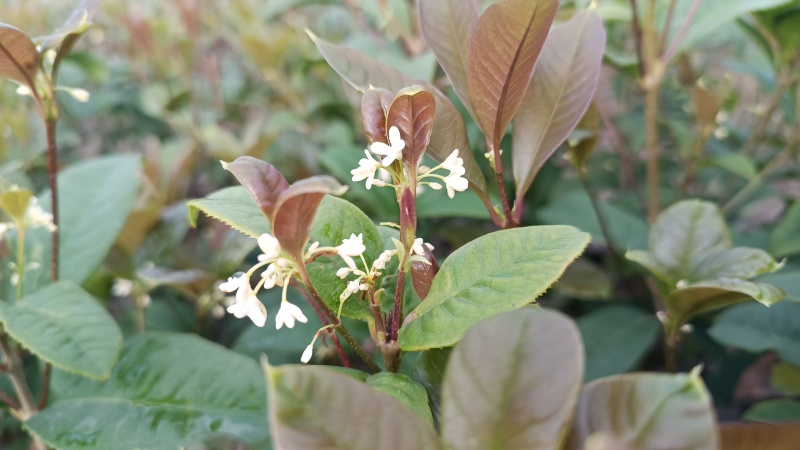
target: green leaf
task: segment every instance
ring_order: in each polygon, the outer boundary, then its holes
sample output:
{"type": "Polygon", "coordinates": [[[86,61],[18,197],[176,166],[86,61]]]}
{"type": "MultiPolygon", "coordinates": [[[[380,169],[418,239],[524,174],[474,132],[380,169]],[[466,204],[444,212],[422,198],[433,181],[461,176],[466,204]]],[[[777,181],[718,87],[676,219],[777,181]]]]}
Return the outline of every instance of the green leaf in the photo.
{"type": "Polygon", "coordinates": [[[593,9],[580,13],[564,24],[551,31],[543,48],[529,87],[523,99],[514,122],[513,137],[513,167],[517,196],[521,199],[532,183],[534,178],[544,164],[567,138],[587,111],[597,85],[605,46],[606,35],[601,19],[593,9]]]}
{"type": "Polygon", "coordinates": [[[780,399],[761,402],[750,408],[745,412],[742,419],[751,421],[772,423],[800,421],[800,402],[792,400],[787,400],[780,399]]]}
{"type": "Polygon", "coordinates": [[[122,333],[113,318],[94,298],[74,283],[67,281],[60,281],[24,298],[17,303],[0,302],[0,318],[7,333],[22,345],[41,358],[57,367],[97,379],[104,379],[108,377],[117,359],[122,343],[122,333]]]}
{"type": "Polygon", "coordinates": [[[4,78],[16,81],[33,89],[34,89],[27,80],[34,81],[40,66],[40,57],[35,45],[27,35],[15,27],[0,22],[0,78],[4,78]]]}
{"type": "Polygon", "coordinates": [[[425,389],[421,384],[410,377],[400,373],[382,372],[368,377],[366,383],[373,388],[390,396],[416,413],[427,423],[432,425],[433,421],[431,410],[428,404],[428,395],[425,389]]]}
{"type": "Polygon", "coordinates": [[[63,58],[69,55],[75,45],[91,24],[91,20],[100,5],[100,0],[82,0],[75,8],[70,16],[66,21],[55,33],[40,39],[41,43],[38,50],[43,53],[50,49],[57,49],[56,55],[53,62],[51,74],[52,81],[55,84],[58,78],[59,68],[63,58]]]}
{"type": "Polygon", "coordinates": [[[418,219],[447,218],[447,217],[480,219],[484,220],[488,220],[490,216],[486,208],[480,199],[474,192],[469,190],[459,193],[452,199],[448,198],[445,190],[436,191],[431,189],[425,189],[425,191],[417,196],[416,201],[417,215],[418,219]]]}
{"type": "Polygon", "coordinates": [[[652,315],[631,307],[619,305],[602,308],[577,320],[577,324],[582,336],[586,353],[586,372],[583,380],[587,382],[603,377],[627,372],[634,369],[641,360],[651,349],[656,342],[661,328],[657,319],[652,315]]]}
{"type": "Polygon", "coordinates": [[[452,253],[444,262],[433,282],[427,297],[410,315],[413,319],[401,328],[399,338],[400,347],[407,352],[454,345],[468,329],[481,320],[492,315],[520,308],[534,301],[560,277],[568,265],[581,254],[589,241],[589,235],[569,226],[539,226],[494,232],[473,241],[452,253]]]}
{"type": "Polygon", "coordinates": [[[613,290],[614,284],[610,276],[602,269],[591,262],[586,258],[580,258],[570,265],[559,280],[554,286],[555,289],[567,296],[584,300],[607,300],[611,295],[613,290]]]}
{"type": "MultiPolygon", "coordinates": [[[[697,8],[687,29],[682,31],[684,20],[673,20],[667,34],[668,38],[667,42],[672,43],[678,34],[682,33],[682,40],[677,46],[675,55],[702,43],[704,39],[724,25],[730,23],[737,17],[748,12],[772,8],[786,3],[790,0],[739,0],[732,2],[725,0],[704,0],[696,4],[697,8]]],[[[694,2],[676,2],[674,13],[675,18],[686,18],[689,14],[694,2]]],[[[666,11],[668,0],[659,0],[660,11],[666,11]]]]}
{"type": "Polygon", "coordinates": [[[717,278],[733,278],[748,279],[756,277],[762,274],[774,272],[780,269],[783,265],[775,262],[771,256],[761,249],[741,247],[724,250],[710,253],[704,257],[699,258],[696,263],[690,270],[690,277],[687,281],[706,280],[717,278]]]}
{"type": "Polygon", "coordinates": [[[796,270],[792,271],[783,270],[783,271],[776,273],[765,275],[758,278],[756,281],[773,285],[784,291],[786,295],[786,299],[791,301],[800,302],[800,271],[796,270]]]}
{"type": "Polygon", "coordinates": [[[711,400],[697,369],[689,374],[635,374],[614,376],[594,381],[585,386],[579,401],[566,450],[581,450],[588,438],[595,433],[615,442],[613,449],[647,449],[664,448],[666,444],[670,450],[718,450],[715,424],[715,414],[711,400]]]}
{"type": "Polygon", "coordinates": [[[536,62],[549,31],[559,5],[558,0],[506,0],[490,6],[479,18],[470,41],[467,65],[467,80],[469,96],[476,121],[486,137],[488,145],[493,148],[498,146],[526,94],[536,62]]]}
{"type": "Polygon", "coordinates": [[[23,222],[31,199],[33,197],[33,193],[26,189],[16,189],[0,194],[0,208],[14,220],[19,223],[23,222]]]}
{"type": "Polygon", "coordinates": [[[758,174],[758,170],[755,164],[752,160],[741,154],[735,153],[718,155],[710,159],[707,164],[720,167],[749,181],[755,178],[758,174]]]}
{"type": "Polygon", "coordinates": [[[469,100],[466,71],[471,37],[479,16],[478,10],[474,0],[419,0],[418,5],[420,31],[426,42],[436,56],[437,60],[448,77],[455,92],[470,115],[474,117],[474,113],[469,100]]]}
{"type": "Polygon", "coordinates": [[[583,357],[579,332],[573,322],[558,311],[526,308],[519,311],[506,313],[481,322],[467,333],[451,354],[443,387],[442,436],[448,448],[463,450],[472,449],[504,449],[549,450],[561,447],[580,388],[583,369],[583,357]]]}
{"type": "MultiPolygon", "coordinates": [[[[138,197],[141,181],[142,163],[139,155],[123,155],[98,158],[71,166],[58,175],[59,197],[60,279],[82,284],[103,261],[119,235],[135,205],[138,197]]],[[[43,208],[50,210],[50,195],[48,191],[41,195],[43,208]]]]}
{"type": "Polygon", "coordinates": [[[269,222],[246,189],[242,186],[235,186],[222,189],[211,194],[204,198],[188,202],[190,221],[192,225],[196,227],[198,215],[200,211],[211,217],[223,222],[240,232],[256,239],[263,233],[269,233],[270,229],[269,222]]]}
{"type": "Polygon", "coordinates": [[[775,228],[770,238],[770,251],[777,257],[781,257],[800,253],[800,201],[793,204],[786,212],[781,220],[775,228]]]}
{"type": "Polygon", "coordinates": [[[749,303],[736,306],[721,313],[716,319],[713,326],[709,330],[709,334],[721,344],[757,353],[768,351],[774,351],[784,360],[800,367],[800,304],[789,302],[783,302],[766,309],[763,305],[749,303]]]}
{"type": "Polygon", "coordinates": [[[779,362],[773,366],[770,375],[770,387],[774,390],[790,396],[800,396],[800,366],[798,366],[784,362],[779,362]]]}
{"type": "Polygon", "coordinates": [[[792,448],[800,441],[800,422],[779,424],[753,423],[736,423],[720,424],[721,450],[784,450],[792,448]]]}
{"type": "MultiPolygon", "coordinates": [[[[380,235],[374,223],[354,205],[344,200],[328,196],[319,207],[314,225],[311,231],[311,242],[320,242],[320,246],[336,246],[341,244],[343,239],[349,238],[351,234],[363,234],[363,242],[367,249],[363,256],[369,265],[376,259],[384,249],[380,235]]],[[[346,265],[339,256],[321,256],[308,266],[308,272],[313,285],[325,303],[334,311],[338,311],[340,304],[339,296],[345,290],[348,280],[343,280],[336,276],[336,270],[346,265]]],[[[345,316],[362,319],[371,317],[367,300],[361,299],[358,295],[354,295],[345,301],[342,312],[345,316]]],[[[361,266],[360,261],[356,261],[357,265],[361,266]]]]}
{"type": "Polygon", "coordinates": [[[174,449],[187,446],[209,436],[226,434],[253,444],[268,440],[263,379],[256,362],[193,335],[151,332],[133,338],[127,342],[121,358],[108,382],[102,383],[60,372],[54,373],[53,386],[57,399],[45,410],[26,422],[25,426],[52,447],[65,450],[80,449],[174,449]]]}
{"type": "Polygon", "coordinates": [[[422,85],[436,97],[436,111],[434,119],[434,128],[429,147],[429,155],[440,164],[456,149],[461,150],[459,156],[464,160],[465,176],[477,191],[486,192],[486,181],[471,151],[463,118],[450,100],[431,84],[407,76],[359,52],[329,43],[309,33],[312,39],[323,56],[333,69],[355,89],[363,93],[371,87],[381,88],[394,92],[413,85],[422,85]]]}
{"type": "Polygon", "coordinates": [[[429,397],[430,409],[436,422],[440,422],[441,411],[442,385],[445,374],[445,368],[451,352],[452,348],[443,348],[441,349],[432,349],[421,353],[415,363],[414,368],[412,373],[412,377],[425,387],[429,397]]]}
{"type": "Polygon", "coordinates": [[[264,363],[269,393],[270,426],[275,445],[284,450],[328,449],[353,450],[402,450],[409,449],[432,450],[441,448],[433,428],[414,412],[391,397],[368,386],[357,380],[324,367],[314,366],[303,367],[297,366],[270,367],[264,363]]]}

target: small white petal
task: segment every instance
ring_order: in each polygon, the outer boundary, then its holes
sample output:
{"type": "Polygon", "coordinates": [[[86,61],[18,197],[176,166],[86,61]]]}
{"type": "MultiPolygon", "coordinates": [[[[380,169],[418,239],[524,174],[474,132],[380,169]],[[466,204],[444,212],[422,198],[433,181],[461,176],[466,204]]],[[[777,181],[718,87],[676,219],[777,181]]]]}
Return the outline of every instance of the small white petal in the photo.
{"type": "Polygon", "coordinates": [[[257,241],[262,253],[258,258],[259,261],[265,261],[272,260],[279,257],[281,252],[281,246],[277,239],[270,235],[265,233],[260,236],[257,241]]]}
{"type": "Polygon", "coordinates": [[[342,279],[346,278],[352,270],[347,267],[343,267],[345,268],[341,268],[336,272],[336,276],[342,279]]]}
{"type": "Polygon", "coordinates": [[[313,347],[314,346],[311,345],[307,346],[303,353],[301,357],[301,362],[305,364],[306,363],[310,361],[313,354],[313,347]]]}

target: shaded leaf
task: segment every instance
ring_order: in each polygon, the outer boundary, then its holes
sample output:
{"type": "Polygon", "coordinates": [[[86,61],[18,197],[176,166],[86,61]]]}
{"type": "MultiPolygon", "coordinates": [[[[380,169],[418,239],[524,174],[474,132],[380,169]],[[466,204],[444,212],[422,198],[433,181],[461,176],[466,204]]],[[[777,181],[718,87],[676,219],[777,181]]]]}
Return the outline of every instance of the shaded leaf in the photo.
{"type": "Polygon", "coordinates": [[[607,300],[611,296],[613,289],[613,282],[610,276],[602,269],[588,260],[588,258],[581,258],[572,263],[566,270],[560,279],[554,286],[555,289],[567,296],[584,300],[607,300]]]}
{"type": "Polygon", "coordinates": [[[800,442],[800,423],[771,424],[753,423],[730,423],[720,425],[721,450],[781,450],[788,449],[800,442]]]}
{"type": "Polygon", "coordinates": [[[786,295],[786,299],[791,301],[800,302],[800,270],[788,271],[784,269],[780,272],[766,275],[759,277],[757,281],[773,285],[784,291],[786,295]]]}
{"type": "Polygon", "coordinates": [[[7,78],[28,86],[32,89],[36,88],[30,84],[34,81],[40,65],[40,57],[35,45],[28,36],[18,29],[4,23],[0,23],[0,78],[7,78]]]}
{"type": "Polygon", "coordinates": [[[775,228],[770,237],[770,251],[777,257],[781,257],[800,253],[800,201],[793,204],[786,212],[781,220],[775,228]]]}
{"type": "Polygon", "coordinates": [[[412,373],[412,377],[423,385],[428,394],[430,407],[434,420],[438,423],[440,422],[441,410],[442,386],[445,374],[445,370],[452,348],[443,348],[441,349],[432,349],[421,353],[417,359],[412,373]]]}
{"type": "Polygon", "coordinates": [[[57,367],[97,379],[103,379],[108,377],[117,359],[122,343],[122,333],[113,318],[94,298],[74,283],[67,281],[61,281],[24,298],[17,303],[0,302],[0,315],[5,331],[18,342],[41,358],[57,367]]]}
{"type": "Polygon", "coordinates": [[[597,142],[600,123],[600,116],[597,107],[591,104],[588,109],[568,140],[569,148],[566,157],[573,166],[579,170],[585,170],[586,161],[595,149],[597,142]],[[577,132],[583,133],[579,138],[572,138],[577,132]]]}
{"type": "Polygon", "coordinates": [[[427,297],[411,314],[412,320],[400,328],[399,343],[402,349],[408,351],[450,346],[454,345],[467,330],[482,319],[503,312],[520,308],[532,302],[555,282],[571,262],[581,254],[589,241],[589,235],[567,226],[539,226],[500,231],[483,236],[456,250],[445,260],[433,282],[427,297]]]}
{"type": "Polygon", "coordinates": [[[714,450],[718,449],[714,410],[708,393],[697,370],[689,374],[635,374],[614,376],[594,381],[585,386],[580,398],[566,450],[579,450],[584,448],[584,443],[591,435],[601,435],[617,443],[616,448],[645,449],[668,448],[672,450],[714,450]]]}
{"type": "Polygon", "coordinates": [[[774,390],[790,396],[796,396],[800,395],[800,366],[798,366],[784,362],[779,362],[773,366],[770,376],[770,387],[774,390]]]}
{"type": "Polygon", "coordinates": [[[421,34],[435,55],[442,68],[448,77],[455,92],[470,115],[474,117],[474,113],[470,103],[467,82],[467,64],[471,37],[479,16],[478,9],[474,0],[418,0],[419,23],[421,34]]]}
{"type": "Polygon", "coordinates": [[[431,251],[427,246],[423,246],[425,253],[425,258],[429,263],[427,264],[420,261],[416,261],[412,262],[410,272],[414,289],[421,300],[425,300],[427,296],[434,278],[439,270],[439,265],[431,251]]]}
{"type": "Polygon", "coordinates": [[[403,160],[405,165],[415,172],[430,142],[432,130],[434,125],[434,117],[436,106],[433,95],[419,86],[413,86],[402,90],[396,94],[387,112],[386,127],[396,126],[400,132],[401,137],[405,143],[405,148],[403,152],[403,160]]]}
{"type": "Polygon", "coordinates": [[[60,65],[64,58],[70,53],[77,42],[89,27],[93,16],[99,8],[101,0],[82,0],[75,8],[70,16],[66,21],[54,34],[36,40],[41,43],[39,47],[42,53],[49,49],[58,49],[52,66],[51,76],[54,83],[58,76],[60,65]]]}
{"type": "Polygon", "coordinates": [[[535,64],[549,31],[559,5],[558,0],[505,0],[490,6],[480,17],[475,27],[469,48],[467,79],[470,102],[473,108],[476,120],[491,146],[497,147],[519,106],[528,88],[535,64]]]}
{"type": "Polygon", "coordinates": [[[223,168],[231,172],[236,178],[248,191],[260,209],[267,218],[272,218],[279,197],[289,186],[288,181],[275,167],[261,160],[248,156],[242,156],[230,163],[223,163],[223,168]]]}
{"type": "Polygon", "coordinates": [[[305,249],[317,210],[321,201],[325,198],[326,194],[340,195],[348,189],[330,176],[314,176],[294,183],[282,192],[276,201],[271,219],[272,233],[279,241],[283,250],[297,261],[302,261],[305,249]]]}
{"type": "Polygon", "coordinates": [[[364,92],[362,99],[361,108],[362,126],[369,143],[379,142],[388,143],[388,131],[386,128],[386,115],[393,98],[391,93],[385,89],[375,88],[370,88],[364,92]]]}
{"type": "Polygon", "coordinates": [[[381,372],[367,378],[366,383],[371,387],[390,396],[416,413],[427,423],[432,425],[433,421],[431,411],[428,405],[428,396],[426,390],[421,384],[410,377],[401,373],[381,372]]]}
{"type": "Polygon", "coordinates": [[[795,365],[800,366],[800,304],[789,302],[775,304],[769,308],[753,303],[739,305],[722,312],[716,319],[713,326],[709,330],[709,334],[721,344],[757,353],[768,351],[774,351],[783,359],[795,365]]]}
{"type": "Polygon", "coordinates": [[[262,233],[269,233],[270,227],[267,219],[254,201],[250,193],[242,186],[235,186],[222,189],[210,194],[205,198],[193,200],[187,203],[191,225],[197,226],[197,218],[200,211],[213,218],[222,221],[234,229],[244,234],[257,239],[262,233]]]}
{"type": "Polygon", "coordinates": [[[431,138],[429,155],[438,162],[442,162],[456,149],[461,150],[460,155],[464,161],[465,176],[476,190],[486,192],[486,181],[471,152],[463,118],[450,100],[430,84],[409,77],[359,52],[329,43],[309,33],[320,52],[332,68],[355,89],[364,93],[371,87],[377,87],[396,92],[406,87],[418,84],[433,94],[436,99],[436,113],[434,119],[435,126],[431,138]]]}
{"type": "Polygon", "coordinates": [[[586,371],[583,381],[587,382],[603,377],[627,372],[634,369],[656,342],[661,327],[657,319],[652,315],[631,307],[619,305],[614,305],[600,309],[577,320],[577,324],[582,336],[586,353],[586,371]]]}
{"type": "Polygon", "coordinates": [[[769,423],[794,422],[800,421],[800,402],[792,400],[779,399],[761,402],[750,408],[746,411],[742,417],[744,420],[769,423]]]}
{"type": "Polygon", "coordinates": [[[566,139],[587,111],[597,85],[605,44],[606,34],[596,10],[592,9],[579,14],[563,25],[553,29],[544,45],[529,87],[523,99],[514,122],[513,137],[513,166],[518,198],[522,197],[545,162],[566,139]]]}
{"type": "Polygon", "coordinates": [[[472,449],[543,450],[560,448],[570,424],[569,420],[580,390],[583,368],[583,358],[579,333],[571,320],[559,312],[532,308],[526,308],[519,311],[508,313],[482,321],[468,332],[452,352],[443,385],[442,435],[447,447],[462,450],[472,449]]]}
{"type": "Polygon", "coordinates": [[[57,371],[53,378],[54,402],[45,410],[26,422],[24,426],[54,448],[63,449],[95,448],[100,449],[173,449],[187,446],[209,436],[226,434],[251,444],[264,443],[268,438],[263,377],[254,361],[194,335],[150,332],[132,338],[126,342],[124,351],[109,380],[104,383],[57,371]]]}
{"type": "Polygon", "coordinates": [[[413,448],[423,450],[439,449],[440,445],[432,427],[411,410],[391,397],[347,376],[323,367],[310,366],[306,367],[293,366],[271,367],[264,363],[269,393],[270,427],[275,445],[286,450],[324,449],[359,450],[400,450],[413,448]]]}

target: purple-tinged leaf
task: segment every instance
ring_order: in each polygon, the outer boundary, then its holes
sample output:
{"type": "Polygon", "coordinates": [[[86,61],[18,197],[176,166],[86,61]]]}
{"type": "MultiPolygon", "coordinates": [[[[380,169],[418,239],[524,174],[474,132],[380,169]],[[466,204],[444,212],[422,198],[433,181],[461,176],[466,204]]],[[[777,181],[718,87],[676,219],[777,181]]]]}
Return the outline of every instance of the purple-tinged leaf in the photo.
{"type": "Polygon", "coordinates": [[[27,35],[18,29],[6,24],[0,23],[0,78],[5,78],[13,80],[28,86],[32,89],[36,88],[29,84],[35,77],[40,65],[40,57],[35,45],[27,35]]]}
{"type": "Polygon", "coordinates": [[[392,93],[384,89],[378,88],[371,88],[364,92],[362,99],[361,112],[363,130],[370,144],[376,142],[380,142],[388,144],[386,124],[386,115],[393,98],[392,93]]]}
{"type": "Polygon", "coordinates": [[[517,198],[521,198],[530,186],[534,178],[546,161],[567,138],[586,112],[595,92],[604,50],[606,34],[599,16],[592,10],[581,13],[565,24],[553,30],[544,46],[529,88],[524,98],[514,123],[513,138],[513,170],[517,187],[517,198]]]}
{"type": "Polygon", "coordinates": [[[515,115],[528,88],[536,62],[559,6],[558,0],[505,0],[492,5],[479,19],[470,42],[467,75],[469,96],[476,120],[490,145],[497,146],[515,115]]]}
{"type": "Polygon", "coordinates": [[[314,218],[320,203],[326,194],[341,195],[347,188],[330,176],[316,176],[295,182],[280,194],[274,207],[273,213],[270,220],[272,233],[279,241],[284,251],[298,261],[302,261],[303,252],[308,241],[314,218]]]}
{"type": "Polygon", "coordinates": [[[386,128],[397,127],[405,144],[403,152],[403,161],[410,172],[415,172],[429,144],[434,123],[434,117],[436,106],[434,96],[420,86],[413,86],[402,90],[396,94],[388,110],[386,128]]]}
{"type": "Polygon", "coordinates": [[[439,270],[439,266],[435,257],[431,251],[427,246],[423,246],[425,253],[425,257],[430,264],[425,264],[424,262],[416,261],[412,262],[411,267],[411,275],[414,288],[420,299],[424,300],[427,296],[434,278],[439,270]]]}
{"type": "Polygon", "coordinates": [[[261,160],[248,156],[243,156],[230,163],[224,163],[223,167],[234,175],[237,179],[249,192],[266,217],[271,219],[279,197],[289,186],[285,177],[273,166],[261,160]]]}
{"type": "Polygon", "coordinates": [[[470,182],[473,188],[481,192],[486,192],[486,181],[470,149],[463,118],[449,99],[431,84],[420,80],[416,80],[357,51],[326,42],[309,32],[310,36],[329,65],[347,82],[358,91],[365,92],[372,87],[378,87],[394,92],[416,84],[424,86],[436,99],[435,125],[429,146],[429,155],[438,162],[442,162],[456,149],[460,149],[460,155],[464,161],[465,176],[470,182]]]}
{"type": "Polygon", "coordinates": [[[433,52],[449,79],[453,89],[471,116],[474,116],[468,93],[467,82],[467,64],[471,37],[479,16],[478,8],[474,0],[418,0],[418,8],[420,29],[424,39],[433,52]]]}

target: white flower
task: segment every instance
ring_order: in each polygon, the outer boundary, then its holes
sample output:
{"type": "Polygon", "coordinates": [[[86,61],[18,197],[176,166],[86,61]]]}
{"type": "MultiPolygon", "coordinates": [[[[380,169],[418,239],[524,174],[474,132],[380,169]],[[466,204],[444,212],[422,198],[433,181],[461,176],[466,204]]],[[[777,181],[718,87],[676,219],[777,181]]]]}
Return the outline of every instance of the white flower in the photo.
{"type": "Polygon", "coordinates": [[[281,246],[277,239],[269,234],[264,233],[257,239],[258,245],[262,252],[262,254],[258,256],[258,261],[267,261],[275,259],[279,257],[281,253],[281,246]]]}
{"type": "Polygon", "coordinates": [[[340,295],[340,302],[342,302],[351,296],[353,293],[366,289],[366,285],[361,284],[361,278],[353,280],[348,283],[346,288],[340,295]]]}
{"type": "Polygon", "coordinates": [[[46,228],[47,230],[52,232],[56,230],[56,227],[53,222],[53,215],[43,210],[39,205],[37,197],[32,197],[26,210],[25,217],[25,223],[34,228],[46,228]]]}
{"type": "Polygon", "coordinates": [[[309,362],[313,354],[313,344],[309,344],[311,345],[307,346],[303,353],[301,357],[301,362],[305,364],[309,362]]]}
{"type": "Polygon", "coordinates": [[[363,243],[363,234],[360,233],[359,235],[351,234],[350,238],[343,240],[341,245],[337,246],[336,249],[338,254],[345,262],[352,271],[358,270],[352,257],[356,256],[360,256],[365,252],[366,248],[363,243]]]}
{"type": "Polygon", "coordinates": [[[390,261],[393,256],[396,252],[396,250],[387,250],[382,253],[379,257],[373,264],[373,270],[383,270],[390,261]]]}
{"type": "Polygon", "coordinates": [[[433,190],[437,190],[437,191],[442,189],[442,185],[440,183],[434,182],[430,182],[429,185],[433,190]]]}
{"type": "Polygon", "coordinates": [[[382,169],[378,169],[377,174],[378,178],[382,181],[386,183],[391,183],[393,180],[390,172],[385,169],[381,168],[382,169]]]}
{"type": "Polygon", "coordinates": [[[429,243],[424,243],[422,238],[416,238],[411,248],[411,254],[414,255],[425,256],[425,251],[424,246],[431,250],[435,248],[429,243]]]}
{"type": "Polygon", "coordinates": [[[366,187],[369,191],[373,184],[381,188],[380,183],[376,183],[375,176],[377,170],[381,168],[381,164],[378,160],[373,159],[369,152],[365,150],[366,158],[362,158],[359,162],[359,167],[351,171],[352,176],[352,181],[357,182],[366,179],[366,187]]]}
{"type": "Polygon", "coordinates": [[[9,231],[7,230],[13,229],[13,225],[12,225],[8,223],[4,223],[0,222],[0,240],[4,239],[4,235],[9,231]]]}
{"type": "Polygon", "coordinates": [[[237,273],[219,286],[220,290],[224,292],[231,293],[236,292],[236,300],[234,304],[227,308],[228,312],[239,318],[249,317],[257,326],[262,327],[266,324],[267,312],[265,307],[258,299],[252,289],[249,278],[246,274],[241,273],[237,273]]]}
{"type": "Polygon", "coordinates": [[[281,329],[284,324],[289,328],[293,328],[295,324],[295,320],[304,323],[309,322],[307,318],[299,307],[287,301],[282,301],[280,308],[276,316],[276,329],[281,329]]]}
{"type": "Polygon", "coordinates": [[[371,152],[384,157],[380,163],[384,166],[389,166],[396,160],[402,160],[402,151],[405,147],[405,143],[401,138],[399,130],[396,126],[392,126],[389,131],[389,145],[381,142],[375,142],[370,147],[371,152]]]}
{"type": "Polygon", "coordinates": [[[444,180],[449,198],[453,199],[456,191],[462,192],[468,189],[468,180],[464,178],[459,173],[454,172],[444,178],[444,180]]]}
{"type": "Polygon", "coordinates": [[[133,286],[133,282],[130,280],[118,278],[113,285],[111,289],[111,293],[116,297],[126,297],[130,295],[132,291],[133,286]]]}
{"type": "Polygon", "coordinates": [[[458,156],[459,152],[458,148],[449,155],[441,165],[445,169],[449,170],[452,172],[459,172],[462,174],[466,172],[463,166],[463,159],[458,156]]]}
{"type": "Polygon", "coordinates": [[[269,265],[265,271],[261,275],[265,280],[263,285],[264,289],[270,289],[277,285],[279,281],[279,274],[277,266],[275,263],[269,265]]]}
{"type": "Polygon", "coordinates": [[[337,270],[336,275],[341,279],[345,279],[349,274],[349,273],[353,271],[348,267],[344,267],[337,270]]]}

